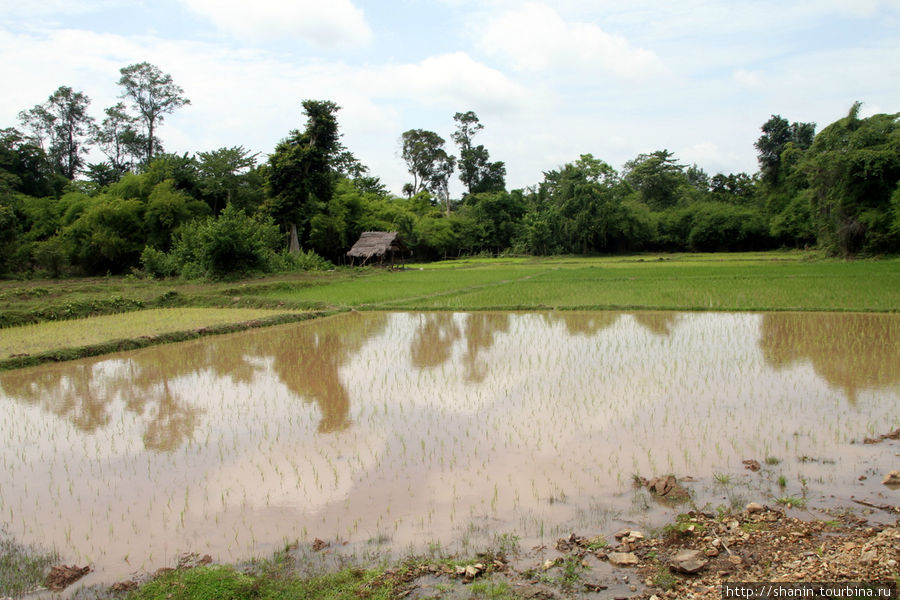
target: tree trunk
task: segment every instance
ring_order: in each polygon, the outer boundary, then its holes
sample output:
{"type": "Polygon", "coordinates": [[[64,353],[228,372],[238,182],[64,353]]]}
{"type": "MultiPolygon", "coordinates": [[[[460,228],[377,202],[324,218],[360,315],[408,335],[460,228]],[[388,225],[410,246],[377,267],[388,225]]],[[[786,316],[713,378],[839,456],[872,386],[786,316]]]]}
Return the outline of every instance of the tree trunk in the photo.
{"type": "Polygon", "coordinates": [[[290,238],[289,251],[291,254],[295,254],[299,253],[300,249],[296,223],[290,223],[290,238]]]}

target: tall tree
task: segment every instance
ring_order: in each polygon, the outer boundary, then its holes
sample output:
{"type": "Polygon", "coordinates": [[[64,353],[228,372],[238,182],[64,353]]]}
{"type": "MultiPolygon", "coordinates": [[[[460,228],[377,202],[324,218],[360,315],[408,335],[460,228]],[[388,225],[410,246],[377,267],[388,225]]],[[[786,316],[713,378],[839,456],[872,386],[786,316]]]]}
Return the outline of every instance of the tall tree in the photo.
{"type": "Polygon", "coordinates": [[[255,166],[257,153],[252,154],[240,145],[229,148],[222,148],[209,152],[197,152],[198,164],[199,188],[206,198],[215,215],[225,206],[231,203],[241,184],[241,176],[246,173],[255,166]]]}
{"type": "Polygon", "coordinates": [[[146,62],[126,66],[120,70],[121,77],[117,83],[124,89],[121,97],[129,100],[137,111],[145,129],[146,141],[145,161],[152,160],[157,149],[156,129],[164,121],[164,115],[173,113],[177,109],[191,103],[184,95],[184,90],[173,82],[171,75],[165,74],[157,67],[146,62]]]}
{"type": "Polygon", "coordinates": [[[505,189],[505,180],[506,170],[505,165],[502,161],[490,162],[489,153],[483,145],[474,146],[472,139],[483,127],[474,111],[468,111],[464,113],[458,112],[453,116],[457,124],[457,130],[451,136],[460,149],[459,168],[459,177],[466,187],[469,194],[485,192],[501,191],[505,189]]]}
{"type": "Polygon", "coordinates": [[[413,176],[412,189],[412,196],[426,190],[430,192],[445,204],[445,210],[448,215],[450,211],[449,200],[449,179],[455,167],[456,161],[455,157],[448,154],[444,148],[445,140],[435,132],[419,129],[412,129],[403,133],[401,137],[401,155],[406,163],[409,173],[413,176]]]}
{"type": "Polygon", "coordinates": [[[860,252],[896,252],[900,247],[900,230],[896,202],[900,187],[900,113],[874,115],[864,119],[859,117],[861,103],[856,102],[846,116],[820,131],[798,166],[808,177],[813,216],[819,245],[832,253],[850,255],[860,252]]]}
{"type": "Polygon", "coordinates": [[[795,147],[805,150],[812,145],[815,134],[815,123],[811,122],[806,123],[798,122],[791,123],[779,115],[773,115],[761,128],[762,134],[754,145],[758,152],[758,159],[760,166],[760,171],[763,181],[771,185],[777,184],[782,176],[781,170],[782,154],[786,148],[788,143],[793,143],[795,147]]]}
{"type": "Polygon", "coordinates": [[[341,108],[332,101],[304,100],[302,105],[307,118],[305,130],[292,130],[287,138],[281,141],[269,159],[268,180],[270,195],[267,211],[290,232],[290,252],[299,252],[301,238],[306,238],[310,220],[331,198],[334,188],[335,171],[334,162],[342,148],[336,112],[341,108]]]}
{"type": "Polygon", "coordinates": [[[672,152],[664,149],[648,154],[641,154],[634,159],[625,163],[624,168],[624,178],[638,193],[641,200],[653,210],[663,210],[675,205],[678,201],[680,187],[689,183],[688,178],[684,171],[684,165],[678,164],[672,152]]]}
{"type": "Polygon", "coordinates": [[[105,116],[101,124],[93,129],[93,141],[107,157],[112,168],[120,176],[131,169],[135,163],[142,163],[147,146],[147,141],[136,129],[137,118],[128,114],[126,105],[120,102],[113,106],[105,109],[105,116]]]}
{"type": "Polygon", "coordinates": [[[45,103],[19,113],[19,118],[23,125],[29,128],[36,142],[43,148],[45,139],[49,142],[45,150],[61,174],[70,180],[74,179],[84,163],[83,155],[87,152],[84,143],[94,120],[86,113],[90,100],[86,95],[67,86],[61,86],[51,95],[45,103]]]}

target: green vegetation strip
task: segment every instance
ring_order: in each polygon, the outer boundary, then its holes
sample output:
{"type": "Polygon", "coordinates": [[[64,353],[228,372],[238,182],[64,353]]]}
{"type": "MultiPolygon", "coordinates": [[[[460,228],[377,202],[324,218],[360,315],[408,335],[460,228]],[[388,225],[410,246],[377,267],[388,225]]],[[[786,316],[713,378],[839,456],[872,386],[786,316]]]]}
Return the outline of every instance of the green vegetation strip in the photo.
{"type": "Polygon", "coordinates": [[[900,262],[896,259],[859,261],[811,260],[808,253],[777,252],[769,253],[713,255],[655,255],[601,258],[566,257],[553,259],[448,261],[408,271],[384,271],[336,279],[333,283],[301,288],[267,288],[259,296],[284,302],[331,305],[373,310],[526,310],[571,309],[594,310],[639,309],[651,310],[808,311],[863,311],[892,312],[900,309],[900,262]]]}
{"type": "Polygon", "coordinates": [[[69,321],[47,323],[4,329],[0,342],[0,353],[10,356],[0,361],[0,370],[18,368],[49,362],[56,362],[140,348],[152,345],[182,341],[199,337],[305,320],[327,314],[323,312],[290,312],[267,310],[193,308],[189,309],[159,309],[69,321]]]}

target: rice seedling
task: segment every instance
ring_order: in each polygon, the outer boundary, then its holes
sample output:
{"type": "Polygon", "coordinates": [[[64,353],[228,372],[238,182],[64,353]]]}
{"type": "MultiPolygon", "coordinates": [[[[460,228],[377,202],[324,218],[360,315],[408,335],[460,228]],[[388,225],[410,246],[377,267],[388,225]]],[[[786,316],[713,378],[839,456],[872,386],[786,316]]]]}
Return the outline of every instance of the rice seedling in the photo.
{"type": "MultiPolygon", "coordinates": [[[[16,483],[0,499],[0,511],[28,536],[95,559],[99,568],[113,574],[126,554],[131,565],[148,564],[181,550],[186,540],[204,540],[206,550],[225,560],[243,558],[280,539],[348,541],[348,548],[382,544],[399,549],[427,538],[448,548],[492,543],[495,531],[514,531],[523,546],[581,525],[597,528],[614,517],[648,522],[667,512],[644,489],[626,495],[629,476],[659,476],[659,469],[714,480],[707,491],[692,485],[699,502],[722,499],[739,508],[773,484],[769,468],[763,477],[716,471],[749,456],[827,456],[836,442],[831,431],[813,437],[796,413],[857,423],[862,431],[892,419],[891,387],[865,386],[891,370],[883,366],[861,380],[840,380],[814,342],[801,341],[819,329],[793,316],[705,314],[642,316],[564,311],[544,314],[348,314],[308,323],[187,344],[175,352],[163,348],[75,365],[1,374],[1,400],[10,415],[0,434],[14,443],[0,449],[0,462],[16,483]],[[849,407],[847,388],[866,394],[865,412],[849,407]],[[717,434],[722,423],[742,423],[726,437],[717,434]],[[121,541],[140,537],[144,550],[121,541]]],[[[833,473],[855,465],[851,456],[837,466],[817,460],[796,465],[803,493],[838,484],[833,473]]],[[[897,341],[896,318],[875,317],[872,338],[897,341]]],[[[896,355],[884,341],[869,353],[870,360],[887,365],[896,355]]]]}

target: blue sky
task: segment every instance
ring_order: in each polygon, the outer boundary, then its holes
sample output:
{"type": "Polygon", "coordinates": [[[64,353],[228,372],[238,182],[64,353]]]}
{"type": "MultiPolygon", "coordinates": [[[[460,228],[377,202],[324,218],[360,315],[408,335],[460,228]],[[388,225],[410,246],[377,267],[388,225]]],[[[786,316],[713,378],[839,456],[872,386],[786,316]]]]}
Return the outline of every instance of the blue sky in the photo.
{"type": "MultiPolygon", "coordinates": [[[[159,133],[167,150],[182,153],[241,145],[264,156],[292,129],[304,125],[299,103],[306,98],[333,100],[343,107],[338,116],[346,145],[397,193],[408,178],[398,153],[400,133],[411,128],[431,129],[450,141],[455,111],[475,110],[485,128],[475,140],[507,164],[509,188],[536,185],[546,172],[589,152],[618,169],[637,154],[667,148],[684,164],[696,163],[711,173],[758,170],[753,144],[771,113],[824,126],[845,115],[854,100],[864,101],[863,115],[900,110],[900,0],[745,1],[681,0],[514,2],[502,0],[293,0],[151,0],[132,2],[117,0],[0,0],[0,127],[16,126],[18,112],[43,101],[62,84],[88,94],[95,118],[117,101],[119,68],[145,60],[170,73],[193,103],[167,118],[159,133]]],[[[456,178],[452,193],[463,191],[456,178]]]]}

